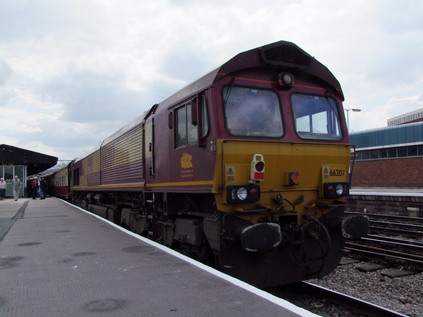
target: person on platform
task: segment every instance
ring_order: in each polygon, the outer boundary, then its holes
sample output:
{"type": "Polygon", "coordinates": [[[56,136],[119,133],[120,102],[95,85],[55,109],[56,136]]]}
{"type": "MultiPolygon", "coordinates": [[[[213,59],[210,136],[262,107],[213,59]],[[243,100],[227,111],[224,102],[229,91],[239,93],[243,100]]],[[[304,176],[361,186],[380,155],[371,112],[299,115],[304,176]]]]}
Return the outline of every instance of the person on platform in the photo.
{"type": "Polygon", "coordinates": [[[47,184],[45,180],[41,177],[39,175],[38,180],[38,184],[37,182],[38,188],[40,199],[45,199],[46,197],[47,188],[47,184]]]}
{"type": "Polygon", "coordinates": [[[4,178],[0,178],[0,200],[4,200],[5,196],[6,188],[7,184],[4,180],[4,178]]]}
{"type": "Polygon", "coordinates": [[[14,178],[12,181],[12,185],[14,200],[17,201],[19,197],[21,187],[22,183],[18,176],[16,174],[14,178]]]}
{"type": "Polygon", "coordinates": [[[33,179],[31,182],[32,194],[32,199],[36,199],[38,191],[38,181],[37,179],[33,179]]]}

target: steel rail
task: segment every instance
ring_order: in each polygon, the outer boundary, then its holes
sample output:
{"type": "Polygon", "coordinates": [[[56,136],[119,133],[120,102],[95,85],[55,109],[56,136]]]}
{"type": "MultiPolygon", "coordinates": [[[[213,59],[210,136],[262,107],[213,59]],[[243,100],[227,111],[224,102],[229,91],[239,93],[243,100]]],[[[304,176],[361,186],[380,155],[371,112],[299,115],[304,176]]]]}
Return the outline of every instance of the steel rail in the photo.
{"type": "Polygon", "coordinates": [[[383,214],[369,213],[351,212],[345,211],[347,212],[343,212],[347,215],[365,215],[371,218],[386,218],[391,219],[402,220],[412,222],[418,222],[423,223],[423,218],[417,217],[402,216],[396,215],[383,214]]]}
{"type": "Polygon", "coordinates": [[[421,244],[415,244],[411,242],[413,241],[409,241],[398,239],[396,241],[392,241],[388,239],[385,239],[380,237],[376,238],[370,237],[364,237],[360,238],[359,242],[366,242],[395,247],[400,247],[401,249],[405,249],[412,252],[423,254],[423,245],[421,244]]]}
{"type": "Polygon", "coordinates": [[[311,292],[317,295],[328,299],[336,304],[345,305],[359,311],[364,313],[368,316],[373,316],[378,317],[382,316],[387,317],[408,317],[406,315],[363,300],[352,296],[348,295],[314,284],[307,282],[301,282],[302,286],[311,292]]]}
{"type": "Polygon", "coordinates": [[[370,226],[370,231],[387,232],[385,233],[401,234],[412,235],[416,236],[423,237],[423,231],[415,231],[405,230],[394,228],[384,227],[370,226]]]}
{"type": "Polygon", "coordinates": [[[372,234],[369,234],[365,237],[367,238],[376,239],[384,241],[396,242],[401,243],[407,243],[412,245],[421,246],[423,247],[423,241],[413,240],[396,238],[394,237],[384,236],[372,234]]]}
{"type": "Polygon", "coordinates": [[[422,230],[423,232],[423,225],[419,225],[407,223],[397,222],[388,222],[371,220],[370,221],[371,224],[383,225],[392,226],[400,228],[407,228],[417,230],[422,230]]]}
{"type": "Polygon", "coordinates": [[[423,268],[423,256],[418,256],[412,255],[405,253],[378,248],[366,246],[358,244],[353,245],[346,243],[344,250],[361,254],[365,254],[385,258],[390,258],[394,260],[404,261],[410,264],[412,264],[420,268],[423,268]]]}

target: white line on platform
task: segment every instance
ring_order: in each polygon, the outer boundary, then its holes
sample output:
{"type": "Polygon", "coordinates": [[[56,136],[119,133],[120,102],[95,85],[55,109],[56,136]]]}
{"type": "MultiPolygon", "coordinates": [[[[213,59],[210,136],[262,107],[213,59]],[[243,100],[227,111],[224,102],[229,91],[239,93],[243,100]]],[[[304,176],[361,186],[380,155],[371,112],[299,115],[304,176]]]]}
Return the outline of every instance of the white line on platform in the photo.
{"type": "Polygon", "coordinates": [[[423,197],[423,193],[402,192],[394,192],[370,191],[350,191],[350,195],[364,195],[369,196],[367,195],[380,196],[385,196],[404,197],[423,197]]]}
{"type": "Polygon", "coordinates": [[[80,210],[118,229],[135,238],[162,250],[203,270],[206,271],[235,285],[259,296],[275,304],[301,316],[308,317],[318,317],[318,315],[297,306],[283,299],[277,297],[240,280],[223,273],[215,269],[194,260],[167,247],[130,231],[108,220],[70,203],[64,200],[61,200],[71,206],[80,210]]]}

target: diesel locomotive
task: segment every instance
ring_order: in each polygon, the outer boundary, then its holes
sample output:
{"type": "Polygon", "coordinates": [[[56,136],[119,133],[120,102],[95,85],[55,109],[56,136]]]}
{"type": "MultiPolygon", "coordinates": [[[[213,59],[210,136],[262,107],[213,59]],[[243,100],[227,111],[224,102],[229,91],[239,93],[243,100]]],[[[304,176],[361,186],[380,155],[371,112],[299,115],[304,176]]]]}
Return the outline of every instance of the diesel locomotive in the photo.
{"type": "Polygon", "coordinates": [[[107,138],[91,152],[69,164],[69,198],[73,203],[134,231],[215,267],[228,274],[259,287],[275,286],[323,276],[331,272],[340,262],[345,237],[359,237],[366,234],[368,223],[364,217],[344,217],[346,197],[350,191],[351,149],[342,103],[344,96],[339,82],[326,67],[292,42],[281,41],[240,53],[219,67],[159,103],[107,138]]]}

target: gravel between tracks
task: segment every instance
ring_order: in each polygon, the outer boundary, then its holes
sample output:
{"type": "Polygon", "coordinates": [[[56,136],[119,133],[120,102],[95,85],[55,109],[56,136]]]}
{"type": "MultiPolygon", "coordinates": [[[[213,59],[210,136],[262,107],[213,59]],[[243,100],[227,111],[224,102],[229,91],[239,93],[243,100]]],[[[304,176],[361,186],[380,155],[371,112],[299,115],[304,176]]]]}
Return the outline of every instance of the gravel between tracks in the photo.
{"type": "Polygon", "coordinates": [[[381,275],[389,269],[383,269],[366,273],[358,271],[357,267],[364,262],[358,262],[352,264],[340,265],[329,275],[320,279],[309,280],[309,282],[356,297],[383,307],[414,317],[423,317],[423,273],[414,274],[409,276],[392,278],[381,275]]]}

